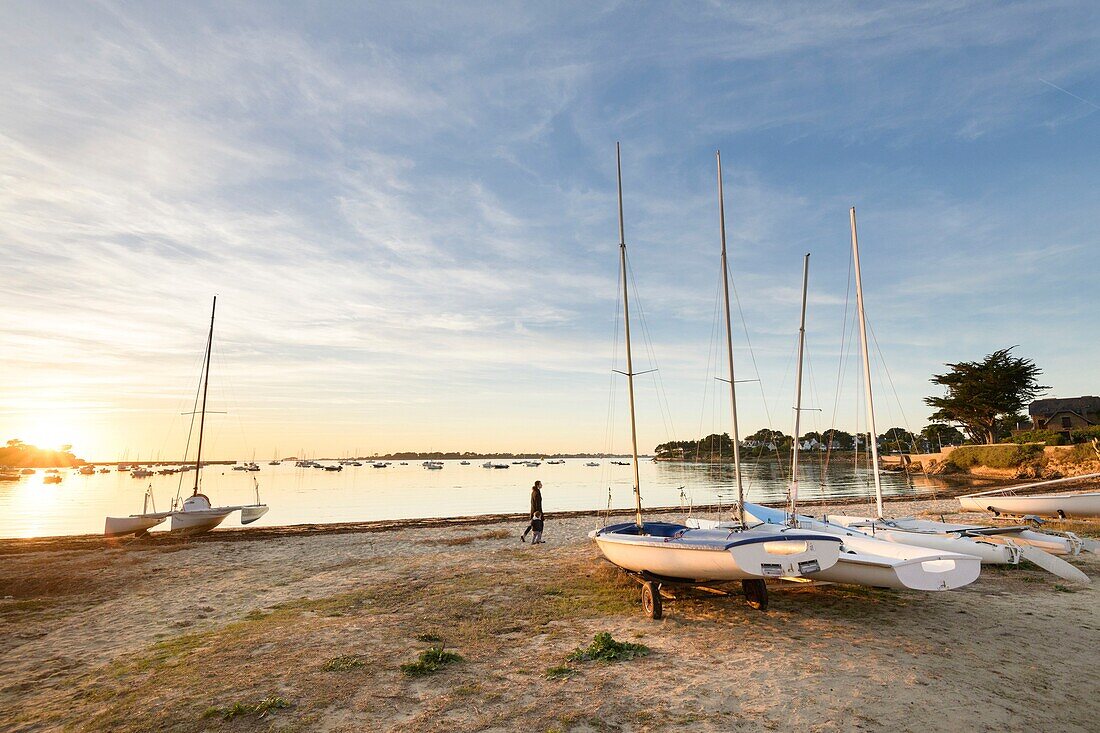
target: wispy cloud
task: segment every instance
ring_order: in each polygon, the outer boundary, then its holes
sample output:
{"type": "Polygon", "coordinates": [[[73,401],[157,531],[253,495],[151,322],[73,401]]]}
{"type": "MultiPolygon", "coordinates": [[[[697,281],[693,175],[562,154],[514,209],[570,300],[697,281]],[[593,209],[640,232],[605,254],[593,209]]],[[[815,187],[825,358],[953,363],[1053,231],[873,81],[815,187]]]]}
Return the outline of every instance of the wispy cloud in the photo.
{"type": "MultiPolygon", "coordinates": [[[[1073,361],[1062,357],[1067,338],[1085,361],[1096,354],[1072,335],[1092,309],[1088,276],[1098,265],[1089,225],[1096,174],[1083,164],[1095,147],[1090,107],[1059,92],[1094,98],[1100,60],[1092,46],[1096,15],[1088,4],[969,3],[944,1],[895,6],[842,3],[775,6],[741,3],[644,9],[621,3],[514,7],[438,4],[319,7],[215,4],[157,8],[110,3],[11,7],[0,47],[0,79],[9,95],[0,112],[0,232],[6,272],[0,328],[1,430],[15,434],[39,412],[81,423],[89,452],[163,443],[194,380],[211,295],[219,293],[218,386],[244,428],[219,434],[225,453],[296,445],[313,451],[423,447],[590,449],[602,447],[616,308],[616,224],[613,142],[623,139],[627,229],[639,300],[678,426],[695,431],[713,321],[717,266],[713,150],[724,151],[732,269],[768,395],[782,383],[796,326],[801,254],[811,250],[811,342],[818,375],[835,369],[847,282],[847,206],[860,206],[872,317],[907,413],[920,419],[927,376],[938,364],[1018,342],[1048,368],[1048,380],[1067,393],[1091,389],[1073,361]]],[[[643,426],[643,446],[667,438],[659,418],[643,426]]],[[[764,405],[749,399],[744,424],[764,424],[764,405]]]]}

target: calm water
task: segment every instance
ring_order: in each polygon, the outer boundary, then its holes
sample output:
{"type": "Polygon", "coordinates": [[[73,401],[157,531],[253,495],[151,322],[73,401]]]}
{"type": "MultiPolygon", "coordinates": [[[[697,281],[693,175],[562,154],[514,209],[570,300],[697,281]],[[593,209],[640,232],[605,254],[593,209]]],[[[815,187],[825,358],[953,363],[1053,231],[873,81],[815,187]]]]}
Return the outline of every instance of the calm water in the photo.
{"type": "MultiPolygon", "coordinates": [[[[585,466],[587,459],[567,459],[565,465],[513,466],[506,470],[484,469],[476,459],[468,466],[446,460],[444,470],[427,470],[416,461],[381,469],[348,466],[341,472],[296,468],[290,463],[274,466],[263,464],[260,473],[233,471],[227,466],[213,466],[203,471],[203,489],[216,505],[252,503],[252,476],[260,482],[261,498],[272,510],[256,524],[260,526],[467,515],[527,511],[531,483],[542,480],[546,512],[607,508],[609,488],[613,508],[632,508],[632,468],[601,460],[598,467],[585,466]]],[[[64,469],[62,484],[43,484],[43,470],[14,482],[0,483],[0,538],[102,533],[106,515],[123,516],[141,511],[144,488],[152,483],[158,510],[168,509],[180,482],[180,474],[139,479],[112,469],[110,473],[85,476],[64,469]]],[[[700,464],[657,463],[643,459],[640,465],[643,500],[649,506],[726,503],[734,496],[731,467],[700,464]]],[[[808,461],[801,484],[802,499],[870,496],[873,492],[868,470],[855,470],[851,465],[830,467],[824,487],[820,483],[820,466],[808,461]]],[[[787,488],[774,461],[755,463],[743,463],[751,501],[783,500],[787,488]]],[[[889,495],[919,495],[935,490],[941,485],[926,477],[885,474],[882,479],[889,495]]],[[[222,526],[237,526],[239,514],[235,512],[222,526]]],[[[183,474],[185,496],[194,474],[183,474]]]]}

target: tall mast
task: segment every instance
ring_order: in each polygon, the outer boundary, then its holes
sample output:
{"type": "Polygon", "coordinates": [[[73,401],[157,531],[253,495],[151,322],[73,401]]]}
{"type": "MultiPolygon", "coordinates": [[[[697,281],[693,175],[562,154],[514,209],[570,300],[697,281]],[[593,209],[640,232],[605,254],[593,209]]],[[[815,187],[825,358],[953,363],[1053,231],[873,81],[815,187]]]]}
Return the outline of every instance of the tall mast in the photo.
{"type": "Polygon", "coordinates": [[[720,152],[716,150],[721,243],[721,259],[723,294],[724,299],[727,353],[731,408],[731,438],[735,476],[738,498],[737,508],[738,520],[741,525],[745,525],[744,508],[744,492],[739,453],[739,437],[731,327],[725,220],[723,179],[720,152]]]}
{"type": "Polygon", "coordinates": [[[634,477],[634,491],[636,506],[636,523],[639,528],[643,527],[641,504],[635,408],[631,346],[625,235],[624,229],[623,203],[620,146],[617,141],[616,146],[618,189],[618,201],[620,244],[620,261],[624,311],[626,354],[626,374],[628,387],[631,427],[632,449],[632,461],[634,477]]]}
{"type": "Polygon", "coordinates": [[[212,342],[216,304],[216,295],[213,300],[210,326],[204,364],[204,379],[202,403],[200,417],[200,428],[196,458],[196,467],[193,494],[198,494],[201,465],[201,455],[209,376],[212,342]]]}
{"type": "Polygon", "coordinates": [[[799,443],[802,387],[802,379],[804,355],[805,327],[808,284],[808,265],[810,256],[807,252],[804,258],[804,269],[801,312],[798,347],[798,357],[796,379],[796,396],[794,426],[794,432],[792,448],[790,497],[790,521],[794,525],[799,483],[798,465],[799,461],[799,443]]]}
{"type": "Polygon", "coordinates": [[[857,308],[860,328],[861,344],[868,429],[870,433],[870,444],[876,499],[876,507],[879,519],[883,517],[883,504],[881,482],[879,472],[879,460],[874,416],[873,397],[869,359],[865,313],[862,286],[856,222],[856,210],[852,206],[850,213],[851,236],[857,299],[857,308]]]}

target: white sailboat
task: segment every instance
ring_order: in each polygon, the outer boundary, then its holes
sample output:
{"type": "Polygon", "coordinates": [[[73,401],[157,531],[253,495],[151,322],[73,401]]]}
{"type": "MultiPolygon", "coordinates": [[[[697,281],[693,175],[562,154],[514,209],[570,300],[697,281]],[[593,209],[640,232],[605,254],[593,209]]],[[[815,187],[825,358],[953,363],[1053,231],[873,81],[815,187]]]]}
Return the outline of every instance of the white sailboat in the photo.
{"type": "Polygon", "coordinates": [[[141,534],[170,517],[172,532],[188,535],[204,533],[218,527],[232,511],[241,511],[241,524],[250,524],[266,514],[269,508],[260,502],[258,482],[253,479],[256,500],[254,504],[214,507],[207,496],[199,491],[202,465],[201,456],[203,441],[216,301],[216,296],[213,301],[208,339],[203,367],[203,384],[199,431],[195,465],[195,478],[192,495],[186,498],[178,508],[174,505],[170,512],[148,512],[152,499],[151,486],[146,492],[143,513],[120,518],[108,517],[105,523],[105,535],[112,536],[131,534],[141,534]]]}
{"type": "Polygon", "coordinates": [[[877,517],[870,517],[841,515],[829,517],[830,523],[862,531],[875,539],[937,551],[958,553],[978,557],[983,564],[1017,565],[1023,557],[1061,577],[1078,582],[1089,582],[1086,575],[1066,562],[1048,554],[1041,548],[1026,542],[1019,542],[1002,535],[997,541],[973,532],[930,520],[917,520],[913,518],[888,518],[884,515],[875,426],[868,343],[855,211],[854,206],[850,211],[853,267],[855,279],[868,425],[876,496],[877,517]]]}
{"type": "Polygon", "coordinates": [[[1100,474],[1085,475],[998,489],[963,496],[958,499],[962,508],[969,511],[990,512],[997,515],[1058,517],[1062,519],[1071,518],[1091,518],[1100,517],[1100,492],[1093,492],[1017,495],[1016,491],[1066,482],[1100,478],[1100,474]]]}
{"type": "MultiPolygon", "coordinates": [[[[631,440],[634,477],[635,521],[604,526],[589,534],[607,559],[641,580],[643,608],[653,619],[661,616],[660,586],[666,583],[694,584],[710,581],[741,581],[750,604],[760,608],[767,604],[766,577],[807,577],[833,565],[838,561],[840,541],[832,535],[793,528],[752,528],[742,525],[719,529],[704,529],[676,523],[643,521],[641,503],[630,328],[627,267],[622,194],[621,162],[617,144],[617,157],[621,280],[622,284],[626,349],[626,372],[631,423],[631,440]]],[[[726,275],[725,227],[720,156],[718,169],[723,279],[726,284],[727,337],[729,333],[728,286],[726,275]]],[[[736,422],[736,400],[734,388],[732,345],[728,343],[731,393],[734,418],[736,422]]],[[[734,440],[736,446],[737,428],[734,421],[734,440]]]]}
{"type": "MultiPolygon", "coordinates": [[[[933,551],[925,547],[885,541],[836,523],[797,514],[798,484],[798,468],[802,372],[808,263],[808,254],[804,266],[803,307],[800,325],[798,369],[796,380],[795,439],[792,444],[791,487],[787,511],[765,507],[741,501],[743,523],[746,518],[773,528],[797,527],[832,534],[842,540],[841,553],[836,564],[814,575],[813,580],[878,587],[932,591],[953,589],[973,582],[981,574],[979,557],[940,547],[933,551]]],[[[856,263],[857,300],[861,327],[869,427],[872,437],[875,433],[864,315],[857,254],[856,263]]],[[[880,513],[882,504],[877,451],[872,438],[873,469],[880,513]]],[[[725,527],[733,524],[699,520],[699,526],[725,527]]],[[[854,251],[858,252],[855,237],[853,208],[852,213],[854,251]]]]}

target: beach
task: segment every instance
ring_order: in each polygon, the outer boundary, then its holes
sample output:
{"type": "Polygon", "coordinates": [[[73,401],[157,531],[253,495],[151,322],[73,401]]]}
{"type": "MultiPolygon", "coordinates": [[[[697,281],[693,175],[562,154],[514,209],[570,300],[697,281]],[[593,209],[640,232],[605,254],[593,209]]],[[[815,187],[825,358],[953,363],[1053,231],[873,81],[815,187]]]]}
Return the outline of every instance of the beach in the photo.
{"type": "MultiPolygon", "coordinates": [[[[1095,730],[1100,679],[1094,655],[1100,641],[1096,586],[1073,586],[1032,566],[989,568],[971,587],[938,594],[769,582],[771,602],[765,613],[749,608],[736,585],[732,596],[676,589],[660,622],[642,616],[637,583],[603,560],[587,534],[599,520],[584,515],[548,518],[545,545],[521,544],[522,519],[494,516],[457,523],[382,522],[371,525],[219,531],[197,539],[158,538],[111,542],[89,537],[0,541],[0,728],[7,731],[281,730],[648,731],[683,723],[704,731],[808,730],[812,731],[1095,730]],[[569,655],[602,632],[649,648],[646,656],[614,663],[568,661],[569,655]],[[431,675],[413,678],[400,669],[427,649],[441,646],[462,658],[431,675]]],[[[890,513],[952,518],[955,501],[888,503],[890,513]]],[[[1071,561],[1094,578],[1100,577],[1098,556],[1085,553],[1071,561]]],[[[872,507],[847,505],[844,513],[872,512],[872,507]]]]}

